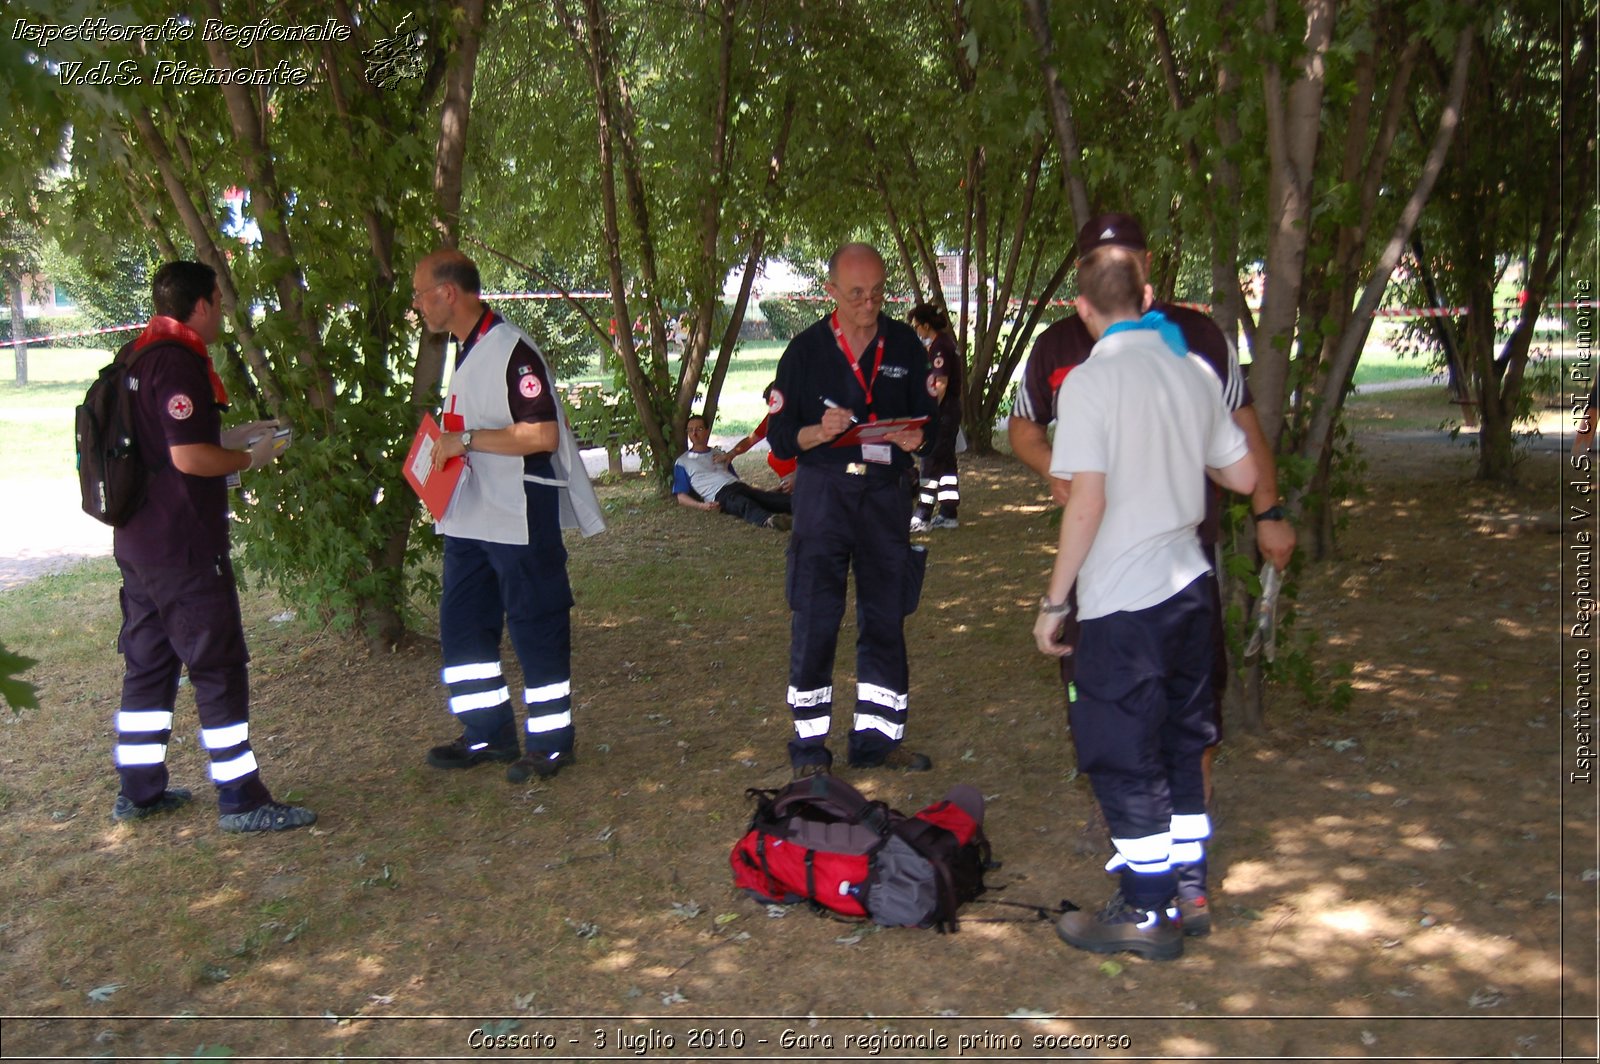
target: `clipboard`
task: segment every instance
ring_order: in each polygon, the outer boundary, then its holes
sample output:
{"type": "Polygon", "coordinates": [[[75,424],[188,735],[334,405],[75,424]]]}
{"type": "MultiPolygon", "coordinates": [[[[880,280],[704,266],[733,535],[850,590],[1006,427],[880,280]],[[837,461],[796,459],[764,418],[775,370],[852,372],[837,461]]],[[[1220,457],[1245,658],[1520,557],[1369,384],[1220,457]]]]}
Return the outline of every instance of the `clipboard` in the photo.
{"type": "Polygon", "coordinates": [[[886,437],[907,428],[920,427],[930,419],[926,416],[918,416],[883,420],[867,423],[857,423],[832,442],[833,447],[871,444],[884,442],[886,437]]]}
{"type": "Polygon", "coordinates": [[[430,414],[425,414],[403,466],[403,475],[435,519],[441,519],[446,511],[465,467],[462,457],[450,458],[442,468],[436,471],[432,469],[433,452],[441,436],[441,429],[430,414]]]}

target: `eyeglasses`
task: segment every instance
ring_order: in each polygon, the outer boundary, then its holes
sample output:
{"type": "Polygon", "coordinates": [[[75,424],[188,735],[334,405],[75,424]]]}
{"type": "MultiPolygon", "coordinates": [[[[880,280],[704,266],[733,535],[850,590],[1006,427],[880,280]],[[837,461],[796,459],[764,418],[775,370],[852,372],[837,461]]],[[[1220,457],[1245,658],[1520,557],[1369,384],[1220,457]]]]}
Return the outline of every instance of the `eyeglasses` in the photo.
{"type": "Polygon", "coordinates": [[[441,282],[414,291],[413,302],[420,300],[426,294],[434,291],[439,288],[449,285],[452,282],[441,282]]]}
{"type": "Polygon", "coordinates": [[[885,300],[885,286],[881,285],[868,289],[858,287],[845,291],[833,285],[828,285],[829,289],[837,301],[850,304],[857,304],[867,301],[882,304],[885,300]]]}

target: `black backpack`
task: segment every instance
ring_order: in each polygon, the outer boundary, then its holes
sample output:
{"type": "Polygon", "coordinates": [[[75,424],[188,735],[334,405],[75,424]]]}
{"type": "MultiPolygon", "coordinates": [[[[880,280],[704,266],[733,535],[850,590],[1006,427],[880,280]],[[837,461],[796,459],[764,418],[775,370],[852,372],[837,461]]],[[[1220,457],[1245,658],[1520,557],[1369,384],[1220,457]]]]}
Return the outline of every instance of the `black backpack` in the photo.
{"type": "Polygon", "coordinates": [[[123,527],[145,501],[150,472],[140,453],[135,429],[129,373],[143,352],[130,343],[119,350],[112,363],[102,368],[75,412],[77,462],[83,512],[112,527],[123,527]]]}

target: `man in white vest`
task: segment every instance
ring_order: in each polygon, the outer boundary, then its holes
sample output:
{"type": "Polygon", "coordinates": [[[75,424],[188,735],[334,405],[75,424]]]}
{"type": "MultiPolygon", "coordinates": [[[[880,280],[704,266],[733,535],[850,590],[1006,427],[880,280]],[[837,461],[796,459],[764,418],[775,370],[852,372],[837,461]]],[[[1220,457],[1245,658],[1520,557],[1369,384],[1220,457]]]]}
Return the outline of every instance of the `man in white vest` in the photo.
{"type": "Polygon", "coordinates": [[[489,762],[507,763],[510,783],[552,778],[575,760],[570,679],[570,591],[562,527],[578,527],[586,537],[604,529],[601,512],[554,389],[553,376],[533,341],[482,303],[477,265],[459,251],[447,249],[428,254],[415,268],[413,305],[430,331],[450,333],[457,341],[450,386],[443,405],[443,432],[432,454],[436,470],[459,455],[466,467],[437,529],[445,538],[441,623],[442,679],[449,689],[449,706],[464,731],[455,741],[429,749],[427,763],[441,769],[465,769],[489,762]],[[500,660],[502,627],[508,627],[523,672],[526,725],[522,742],[500,660]]]}

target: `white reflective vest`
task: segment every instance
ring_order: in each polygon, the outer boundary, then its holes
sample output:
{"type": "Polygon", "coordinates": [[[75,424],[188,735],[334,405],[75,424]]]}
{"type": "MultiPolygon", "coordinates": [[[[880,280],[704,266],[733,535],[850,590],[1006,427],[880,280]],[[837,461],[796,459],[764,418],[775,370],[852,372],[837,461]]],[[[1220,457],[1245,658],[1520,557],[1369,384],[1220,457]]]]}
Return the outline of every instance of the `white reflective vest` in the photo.
{"type": "MultiPolygon", "coordinates": [[[[579,453],[562,404],[557,397],[558,446],[552,457],[553,478],[524,475],[524,458],[473,451],[466,456],[466,467],[443,517],[434,526],[439,534],[506,544],[528,544],[524,480],[559,487],[561,527],[578,529],[585,537],[605,530],[603,513],[579,453]]],[[[519,341],[526,343],[543,365],[547,381],[555,379],[533,340],[503,319],[477,340],[453,375],[443,410],[461,416],[465,427],[474,431],[509,427],[512,423],[507,390],[507,365],[519,341]]]]}

